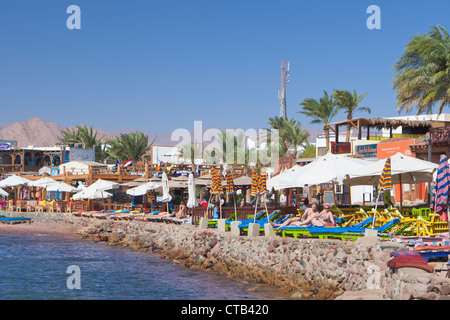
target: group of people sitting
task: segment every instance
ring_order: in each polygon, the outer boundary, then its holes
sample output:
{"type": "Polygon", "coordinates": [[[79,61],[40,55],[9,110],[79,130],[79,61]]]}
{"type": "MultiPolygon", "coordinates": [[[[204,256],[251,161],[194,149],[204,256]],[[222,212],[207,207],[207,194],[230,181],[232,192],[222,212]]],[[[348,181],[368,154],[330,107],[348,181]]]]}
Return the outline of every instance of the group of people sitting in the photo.
{"type": "Polygon", "coordinates": [[[331,211],[329,203],[325,203],[322,211],[319,210],[319,205],[314,202],[310,207],[306,207],[303,214],[301,216],[297,216],[290,218],[281,224],[273,224],[273,230],[280,230],[280,228],[287,226],[334,226],[335,224],[333,215],[331,211]]]}

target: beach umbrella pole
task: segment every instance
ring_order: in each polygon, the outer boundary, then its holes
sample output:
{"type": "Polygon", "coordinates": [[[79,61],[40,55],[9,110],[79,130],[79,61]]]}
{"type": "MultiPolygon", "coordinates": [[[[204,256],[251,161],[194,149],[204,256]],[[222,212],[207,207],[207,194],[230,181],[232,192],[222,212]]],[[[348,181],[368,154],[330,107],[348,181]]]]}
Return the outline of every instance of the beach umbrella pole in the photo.
{"type": "Polygon", "coordinates": [[[379,190],[377,198],[375,205],[374,215],[372,225],[372,229],[374,229],[375,222],[376,218],[377,208],[381,193],[382,190],[379,190]]]}

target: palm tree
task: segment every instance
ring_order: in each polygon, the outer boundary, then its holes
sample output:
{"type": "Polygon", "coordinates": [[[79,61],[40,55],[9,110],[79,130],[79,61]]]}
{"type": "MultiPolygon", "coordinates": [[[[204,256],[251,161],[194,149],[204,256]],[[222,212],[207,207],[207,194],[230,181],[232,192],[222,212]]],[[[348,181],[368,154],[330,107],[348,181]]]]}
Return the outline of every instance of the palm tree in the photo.
{"type": "Polygon", "coordinates": [[[183,157],[185,162],[190,161],[194,164],[196,159],[196,156],[199,155],[203,158],[203,144],[201,143],[188,143],[178,147],[178,156],[183,157]]]}
{"type": "Polygon", "coordinates": [[[109,152],[111,156],[120,160],[126,160],[130,159],[134,162],[140,161],[143,155],[147,153],[150,149],[156,138],[149,144],[148,135],[138,131],[127,134],[120,134],[120,136],[112,140],[108,141],[109,146],[110,144],[109,152]]]}
{"type": "Polygon", "coordinates": [[[433,106],[439,102],[438,113],[440,114],[445,106],[450,104],[450,38],[449,34],[443,26],[438,25],[431,27],[431,31],[424,35],[415,35],[406,46],[404,53],[394,66],[395,75],[393,85],[397,95],[397,110],[410,112],[415,104],[418,115],[425,112],[431,114],[433,106]]]}
{"type": "MultiPolygon", "coordinates": [[[[352,120],[355,113],[361,111],[366,111],[371,114],[370,108],[364,107],[359,106],[360,102],[364,99],[364,97],[368,95],[368,91],[360,96],[357,95],[356,90],[352,92],[345,90],[336,90],[335,88],[333,95],[332,95],[335,101],[338,106],[338,110],[344,109],[344,111],[347,115],[347,120],[352,120]]],[[[350,140],[350,134],[352,126],[351,124],[347,124],[346,140],[347,144],[350,140]]]]}
{"type": "Polygon", "coordinates": [[[316,145],[307,143],[304,147],[304,149],[300,155],[301,158],[315,158],[316,156],[316,145]]]}
{"type": "Polygon", "coordinates": [[[102,144],[103,136],[97,137],[98,132],[94,130],[92,126],[87,127],[84,123],[72,129],[69,128],[61,131],[62,135],[63,135],[60,139],[60,143],[65,144],[73,144],[78,143],[82,144],[84,149],[95,149],[95,161],[99,162],[103,162],[107,158],[106,147],[102,144]]]}
{"type": "MultiPolygon", "coordinates": [[[[338,109],[332,97],[330,97],[324,89],[324,96],[318,101],[312,98],[305,99],[304,101],[299,104],[303,106],[303,111],[298,111],[298,113],[304,114],[308,117],[315,119],[311,121],[311,124],[321,124],[325,125],[329,124],[336,115],[338,111],[338,109]]],[[[328,153],[329,143],[329,131],[328,129],[325,130],[326,146],[326,150],[328,153]]]]}
{"type": "Polygon", "coordinates": [[[301,128],[301,123],[293,119],[288,120],[281,117],[275,117],[273,118],[269,118],[269,122],[268,122],[272,129],[278,130],[279,142],[280,143],[279,154],[280,157],[289,155],[295,158],[298,152],[298,147],[302,146],[306,142],[310,135],[308,131],[301,128]]]}

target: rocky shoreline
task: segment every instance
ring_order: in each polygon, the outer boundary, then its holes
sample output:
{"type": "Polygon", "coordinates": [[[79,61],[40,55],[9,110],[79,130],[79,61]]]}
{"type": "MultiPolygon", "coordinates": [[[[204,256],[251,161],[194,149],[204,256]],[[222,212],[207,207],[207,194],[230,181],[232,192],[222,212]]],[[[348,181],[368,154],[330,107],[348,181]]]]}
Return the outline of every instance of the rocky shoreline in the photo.
{"type": "MultiPolygon", "coordinates": [[[[51,225],[53,232],[61,225],[72,233],[76,232],[80,237],[94,241],[102,241],[111,245],[160,254],[161,258],[169,259],[188,268],[208,270],[229,276],[250,280],[273,286],[295,299],[327,299],[402,300],[416,299],[437,300],[450,298],[450,280],[414,268],[390,269],[386,264],[392,251],[405,249],[402,244],[392,242],[366,241],[346,242],[335,240],[301,239],[274,237],[262,237],[232,236],[230,232],[220,232],[216,229],[200,230],[197,226],[187,225],[177,225],[133,220],[129,221],[76,217],[67,213],[27,213],[26,217],[31,217],[40,226],[51,225]]],[[[25,224],[15,226],[1,226],[0,233],[8,229],[27,230],[25,224]]]]}

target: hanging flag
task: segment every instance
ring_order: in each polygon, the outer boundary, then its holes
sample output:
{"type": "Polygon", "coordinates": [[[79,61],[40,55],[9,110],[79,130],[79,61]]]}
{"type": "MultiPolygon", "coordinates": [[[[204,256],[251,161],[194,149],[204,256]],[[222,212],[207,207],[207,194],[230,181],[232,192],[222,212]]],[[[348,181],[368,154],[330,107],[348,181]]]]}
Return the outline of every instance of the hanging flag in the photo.
{"type": "Polygon", "coordinates": [[[116,173],[118,170],[118,166],[119,168],[120,162],[118,158],[116,161],[115,167],[116,173]]]}
{"type": "Polygon", "coordinates": [[[217,170],[213,167],[212,166],[211,171],[212,185],[211,190],[210,192],[214,194],[215,193],[222,193],[222,186],[220,176],[217,170]]]}
{"type": "Polygon", "coordinates": [[[127,167],[133,164],[133,162],[131,160],[131,158],[129,159],[128,160],[124,162],[124,167],[127,167]]]}
{"type": "Polygon", "coordinates": [[[440,160],[436,177],[435,186],[431,203],[431,209],[435,210],[436,213],[440,215],[440,220],[448,221],[447,212],[448,208],[450,185],[450,175],[448,161],[446,155],[442,154],[440,160]]]}
{"type": "Polygon", "coordinates": [[[381,175],[378,184],[379,193],[381,190],[385,190],[392,189],[392,185],[391,166],[391,159],[387,158],[381,175]]]}

